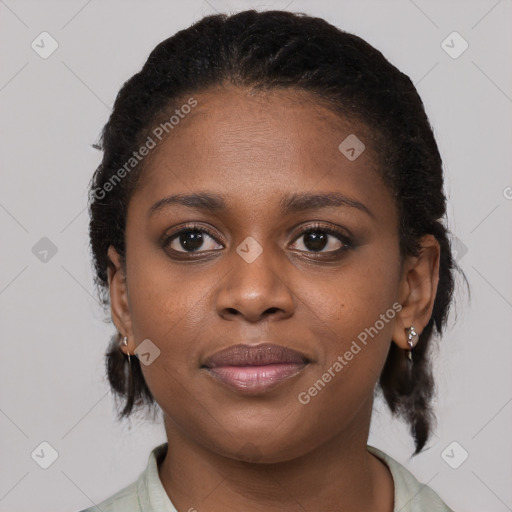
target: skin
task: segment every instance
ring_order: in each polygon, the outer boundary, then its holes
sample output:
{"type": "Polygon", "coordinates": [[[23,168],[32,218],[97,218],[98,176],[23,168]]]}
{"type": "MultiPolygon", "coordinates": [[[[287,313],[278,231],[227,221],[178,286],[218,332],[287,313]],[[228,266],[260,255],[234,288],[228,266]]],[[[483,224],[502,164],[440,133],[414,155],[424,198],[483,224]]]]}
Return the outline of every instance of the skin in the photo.
{"type": "Polygon", "coordinates": [[[378,175],[376,159],[365,127],[340,118],[307,93],[289,90],[252,94],[243,89],[228,86],[194,95],[199,104],[155,150],[129,203],[126,228],[126,269],[122,267],[117,251],[111,245],[109,279],[112,317],[117,329],[130,340],[124,352],[132,354],[141,340],[150,339],[161,353],[149,366],[141,365],[147,384],[163,412],[169,450],[158,469],[162,484],[178,510],[327,511],[393,511],[393,480],[386,465],[366,450],[375,387],[391,342],[407,350],[406,329],[413,324],[420,334],[431,316],[438,283],[439,245],[432,235],[423,238],[421,255],[400,261],[396,204],[378,175]],[[311,362],[300,373],[270,391],[257,396],[245,396],[217,382],[200,366],[207,356],[237,343],[255,344],[266,340],[303,352],[311,362]],[[396,302],[403,308],[306,406],[296,397],[311,387],[364,330],[376,322],[396,302]],[[372,215],[348,205],[281,214],[278,201],[290,193],[318,193],[339,192],[366,205],[372,215]],[[148,211],[155,202],[172,194],[206,192],[224,195],[226,210],[206,211],[177,204],[168,205],[149,217],[148,211]],[[316,253],[301,232],[316,221],[352,234],[353,244],[336,257],[328,254],[345,245],[331,234],[325,247],[316,253]],[[192,221],[213,230],[216,240],[203,232],[204,245],[191,256],[176,238],[163,248],[158,240],[192,221]],[[352,132],[366,143],[366,149],[355,161],[349,161],[337,147],[352,132]],[[264,251],[249,264],[235,250],[250,235],[264,251]]]}

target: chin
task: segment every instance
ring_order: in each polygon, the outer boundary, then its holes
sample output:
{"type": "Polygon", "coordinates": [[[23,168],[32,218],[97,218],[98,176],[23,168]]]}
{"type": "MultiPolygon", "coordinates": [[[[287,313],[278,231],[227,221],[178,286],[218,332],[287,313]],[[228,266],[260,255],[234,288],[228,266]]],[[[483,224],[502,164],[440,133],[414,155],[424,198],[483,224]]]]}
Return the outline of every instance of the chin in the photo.
{"type": "Polygon", "coordinates": [[[230,437],[219,442],[213,442],[210,446],[221,455],[241,462],[265,464],[272,464],[286,462],[305,455],[314,448],[307,440],[311,440],[313,433],[301,439],[294,430],[285,432],[277,427],[271,435],[267,431],[262,435],[252,434],[245,432],[237,436],[233,433],[230,437]]]}

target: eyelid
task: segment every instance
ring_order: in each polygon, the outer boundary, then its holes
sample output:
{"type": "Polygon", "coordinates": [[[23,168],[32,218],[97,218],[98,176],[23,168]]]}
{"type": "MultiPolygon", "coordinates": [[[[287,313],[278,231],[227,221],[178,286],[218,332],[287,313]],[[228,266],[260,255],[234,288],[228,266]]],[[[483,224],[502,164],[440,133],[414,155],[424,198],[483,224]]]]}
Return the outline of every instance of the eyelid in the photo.
{"type": "Polygon", "coordinates": [[[316,230],[321,230],[325,232],[341,239],[350,240],[353,238],[350,232],[346,229],[339,227],[337,227],[331,224],[320,221],[309,221],[311,222],[298,228],[296,232],[297,236],[294,241],[305,233],[316,230]]]}
{"type": "Polygon", "coordinates": [[[333,256],[338,255],[347,250],[352,249],[355,247],[353,235],[347,230],[339,227],[335,227],[327,223],[317,221],[313,221],[313,223],[302,227],[293,239],[292,243],[296,243],[300,238],[309,232],[321,231],[337,239],[342,245],[340,248],[328,251],[319,251],[295,250],[301,253],[307,254],[313,257],[324,257],[329,255],[333,256]]]}
{"type": "Polygon", "coordinates": [[[193,223],[193,222],[184,225],[175,231],[169,234],[170,233],[165,232],[161,239],[162,245],[166,245],[174,238],[183,232],[193,231],[197,231],[204,232],[212,238],[218,243],[223,243],[218,239],[218,235],[210,228],[202,224],[193,223]]]}

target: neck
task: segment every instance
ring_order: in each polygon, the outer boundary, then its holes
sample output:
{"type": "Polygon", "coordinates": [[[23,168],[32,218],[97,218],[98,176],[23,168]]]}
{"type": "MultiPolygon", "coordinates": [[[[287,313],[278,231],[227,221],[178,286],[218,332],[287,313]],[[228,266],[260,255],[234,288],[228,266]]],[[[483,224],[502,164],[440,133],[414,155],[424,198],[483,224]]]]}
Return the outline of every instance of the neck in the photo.
{"type": "Polygon", "coordinates": [[[188,436],[169,418],[164,418],[168,442],[168,452],[159,467],[160,480],[177,510],[202,510],[210,512],[225,510],[243,510],[249,512],[271,511],[342,510],[349,512],[365,509],[381,512],[393,512],[393,483],[391,475],[386,465],[366,450],[369,425],[369,415],[366,428],[358,422],[348,431],[343,432],[304,455],[283,462],[273,463],[255,463],[238,461],[209,450],[188,436]]]}

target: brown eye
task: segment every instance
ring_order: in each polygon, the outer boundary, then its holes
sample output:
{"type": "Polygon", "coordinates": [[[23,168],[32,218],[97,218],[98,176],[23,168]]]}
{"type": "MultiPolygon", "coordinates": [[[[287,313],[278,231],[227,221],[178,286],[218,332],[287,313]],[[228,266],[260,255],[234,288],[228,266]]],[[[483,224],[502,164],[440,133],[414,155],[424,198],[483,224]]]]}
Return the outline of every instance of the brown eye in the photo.
{"type": "Polygon", "coordinates": [[[205,251],[216,250],[216,246],[219,245],[213,236],[205,228],[185,228],[167,237],[163,244],[165,248],[170,248],[174,251],[184,253],[188,253],[205,251]]]}
{"type": "Polygon", "coordinates": [[[350,238],[343,233],[331,228],[319,226],[317,227],[310,227],[301,233],[299,237],[295,240],[303,240],[296,249],[307,252],[319,252],[330,253],[339,252],[352,246],[350,238]]]}

